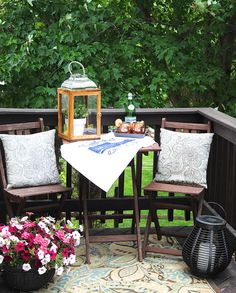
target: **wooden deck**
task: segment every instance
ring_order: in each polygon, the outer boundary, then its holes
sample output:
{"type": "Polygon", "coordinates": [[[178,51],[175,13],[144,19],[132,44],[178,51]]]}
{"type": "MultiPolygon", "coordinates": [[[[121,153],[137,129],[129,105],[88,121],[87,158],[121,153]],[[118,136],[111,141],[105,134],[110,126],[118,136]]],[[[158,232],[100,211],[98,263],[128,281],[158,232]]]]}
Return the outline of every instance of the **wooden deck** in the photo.
{"type": "MultiPolygon", "coordinates": [[[[234,259],[232,259],[231,263],[225,271],[219,274],[214,278],[208,279],[209,282],[216,292],[230,293],[235,292],[236,282],[236,263],[234,259]]],[[[167,234],[169,229],[170,229],[175,231],[176,235],[181,235],[185,234],[188,235],[191,230],[191,227],[169,227],[164,229],[167,234]]],[[[0,272],[0,293],[20,293],[17,291],[11,290],[7,288],[3,282],[0,272]]],[[[110,233],[110,229],[99,229],[95,231],[95,235],[110,233]]],[[[184,238],[180,238],[176,237],[181,245],[184,241],[184,238]]],[[[127,232],[128,234],[128,229],[122,229],[123,233],[127,232]]],[[[115,235],[117,231],[113,230],[113,231],[115,235]]],[[[143,230],[142,233],[144,232],[143,230]]]]}

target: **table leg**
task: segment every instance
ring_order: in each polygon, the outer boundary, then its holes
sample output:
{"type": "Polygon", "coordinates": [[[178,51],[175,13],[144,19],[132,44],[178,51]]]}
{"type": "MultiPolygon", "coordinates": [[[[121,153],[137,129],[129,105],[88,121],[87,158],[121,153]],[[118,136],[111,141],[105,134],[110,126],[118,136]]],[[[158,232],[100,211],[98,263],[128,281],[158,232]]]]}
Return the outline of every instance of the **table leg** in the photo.
{"type": "MultiPolygon", "coordinates": [[[[71,187],[72,185],[71,179],[72,175],[72,168],[71,166],[67,161],[66,166],[66,185],[67,187],[71,187]]],[[[66,218],[67,220],[71,220],[71,212],[68,212],[67,210],[66,214],[66,218]]],[[[71,197],[71,193],[67,198],[70,199],[71,197]]]]}
{"type": "Polygon", "coordinates": [[[133,189],[134,203],[134,212],[135,216],[136,232],[137,239],[138,257],[139,261],[142,261],[143,259],[142,254],[142,250],[141,233],[139,223],[139,211],[138,200],[137,185],[135,173],[134,159],[133,159],[130,164],[131,166],[131,172],[133,189]]]}
{"type": "Polygon", "coordinates": [[[88,184],[87,180],[83,175],[81,179],[82,185],[82,189],[83,207],[83,218],[84,230],[85,242],[86,256],[86,260],[89,265],[91,263],[90,259],[89,250],[90,252],[89,234],[89,230],[88,213],[87,201],[88,189],[88,184]]]}

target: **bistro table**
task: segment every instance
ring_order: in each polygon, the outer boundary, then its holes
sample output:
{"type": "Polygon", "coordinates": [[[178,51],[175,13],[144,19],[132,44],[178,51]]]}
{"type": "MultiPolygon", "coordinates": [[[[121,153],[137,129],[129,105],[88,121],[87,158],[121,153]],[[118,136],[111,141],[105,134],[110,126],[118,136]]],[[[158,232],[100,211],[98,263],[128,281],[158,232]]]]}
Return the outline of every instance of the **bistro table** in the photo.
{"type": "MultiPolygon", "coordinates": [[[[138,257],[139,261],[142,261],[142,251],[141,236],[139,224],[139,214],[138,197],[134,158],[137,153],[146,153],[150,151],[159,152],[161,147],[150,137],[136,138],[128,137],[117,137],[112,133],[102,135],[101,140],[81,141],[62,145],[61,150],[62,157],[74,168],[79,172],[82,179],[83,184],[81,188],[82,193],[81,196],[83,204],[83,220],[85,237],[86,253],[86,257],[87,263],[90,263],[89,248],[90,250],[90,243],[98,242],[137,241],[138,257]],[[88,195],[88,182],[91,181],[101,189],[106,192],[110,189],[115,180],[122,174],[127,166],[131,166],[131,175],[133,191],[133,215],[122,214],[102,215],[89,215],[87,203],[88,195]],[[111,219],[119,219],[132,218],[132,225],[131,234],[107,235],[89,235],[89,218],[111,219]]],[[[117,198],[118,202],[124,200],[124,198],[117,198]]]]}

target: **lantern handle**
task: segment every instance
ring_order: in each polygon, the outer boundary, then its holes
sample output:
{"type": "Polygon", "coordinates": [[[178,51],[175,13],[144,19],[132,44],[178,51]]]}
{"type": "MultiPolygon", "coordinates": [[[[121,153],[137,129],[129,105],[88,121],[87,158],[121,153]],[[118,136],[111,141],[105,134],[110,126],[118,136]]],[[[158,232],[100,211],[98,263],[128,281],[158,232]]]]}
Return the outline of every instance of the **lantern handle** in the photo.
{"type": "Polygon", "coordinates": [[[86,76],[85,73],[85,68],[84,67],[80,62],[76,61],[73,61],[69,63],[68,68],[69,71],[71,76],[75,75],[72,73],[72,69],[71,65],[74,64],[78,64],[82,67],[83,73],[84,78],[86,76]]]}

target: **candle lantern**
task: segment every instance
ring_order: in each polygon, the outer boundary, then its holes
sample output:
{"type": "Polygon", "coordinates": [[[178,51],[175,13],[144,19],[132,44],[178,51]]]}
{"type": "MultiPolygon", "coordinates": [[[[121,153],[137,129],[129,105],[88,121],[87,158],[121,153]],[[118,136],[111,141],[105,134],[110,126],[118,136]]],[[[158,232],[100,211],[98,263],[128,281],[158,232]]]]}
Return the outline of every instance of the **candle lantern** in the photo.
{"type": "Polygon", "coordinates": [[[100,138],[101,132],[101,92],[94,82],[89,79],[85,74],[85,70],[83,65],[77,61],[73,61],[68,66],[70,74],[70,78],[64,81],[58,91],[58,135],[62,138],[69,141],[92,139],[96,139],[100,138]],[[80,65],[83,71],[83,74],[72,74],[72,64],[76,64],[80,65]]]}
{"type": "Polygon", "coordinates": [[[213,276],[222,271],[227,267],[231,260],[232,254],[232,249],[229,240],[228,235],[225,228],[226,224],[225,220],[219,217],[207,215],[203,215],[196,218],[196,224],[193,230],[184,243],[182,252],[183,254],[183,258],[186,263],[190,268],[191,272],[195,275],[202,277],[213,276]]]}

